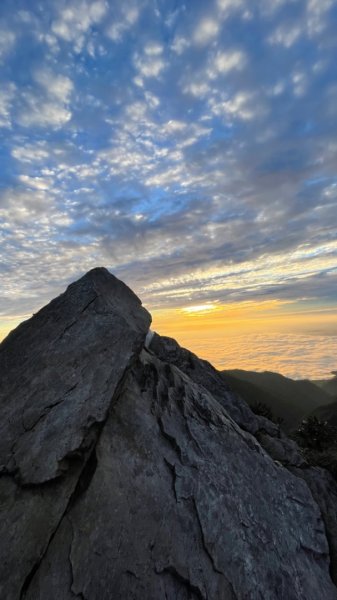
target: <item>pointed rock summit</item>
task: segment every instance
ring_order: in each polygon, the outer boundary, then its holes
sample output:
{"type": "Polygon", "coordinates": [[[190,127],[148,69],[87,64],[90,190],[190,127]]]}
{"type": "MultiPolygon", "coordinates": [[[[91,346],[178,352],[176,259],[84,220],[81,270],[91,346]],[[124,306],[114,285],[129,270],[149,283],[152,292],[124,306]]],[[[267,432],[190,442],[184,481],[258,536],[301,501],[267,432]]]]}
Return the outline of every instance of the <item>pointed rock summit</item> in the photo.
{"type": "Polygon", "coordinates": [[[326,471],[306,464],[298,448],[270,420],[254,415],[244,401],[230,390],[220,373],[171,339],[149,334],[151,318],[135,294],[105,269],[96,268],[68,287],[65,292],[10,334],[0,346],[0,504],[0,598],[6,600],[197,600],[337,600],[337,484],[326,471]]]}

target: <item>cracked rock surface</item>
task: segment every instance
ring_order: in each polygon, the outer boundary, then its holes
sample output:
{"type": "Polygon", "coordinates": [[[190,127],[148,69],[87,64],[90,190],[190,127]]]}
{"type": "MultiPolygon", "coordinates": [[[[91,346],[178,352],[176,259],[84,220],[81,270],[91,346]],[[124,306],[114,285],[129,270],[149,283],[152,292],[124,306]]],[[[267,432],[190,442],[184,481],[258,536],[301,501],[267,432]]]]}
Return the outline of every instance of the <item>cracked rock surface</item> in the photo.
{"type": "Polygon", "coordinates": [[[233,394],[211,366],[178,346],[174,341],[155,335],[145,344],[151,318],[132,291],[103,269],[94,269],[8,337],[0,347],[1,476],[0,481],[0,597],[9,600],[155,600],[159,599],[252,600],[330,600],[337,599],[337,589],[332,581],[335,528],[333,518],[327,520],[324,511],[333,512],[335,483],[321,470],[304,469],[297,449],[266,419],[257,418],[240,398],[233,394]],[[325,494],[325,510],[318,497],[325,494]]]}

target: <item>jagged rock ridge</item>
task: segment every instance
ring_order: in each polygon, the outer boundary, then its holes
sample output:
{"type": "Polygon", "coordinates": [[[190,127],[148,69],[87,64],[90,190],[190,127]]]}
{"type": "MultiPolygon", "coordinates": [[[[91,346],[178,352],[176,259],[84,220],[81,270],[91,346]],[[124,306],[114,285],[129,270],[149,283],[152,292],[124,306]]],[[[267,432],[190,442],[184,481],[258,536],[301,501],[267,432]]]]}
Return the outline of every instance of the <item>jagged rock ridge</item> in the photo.
{"type": "Polygon", "coordinates": [[[230,391],[219,372],[169,339],[155,335],[145,343],[151,319],[133,292],[104,269],[95,269],[69,287],[66,292],[13,332],[0,346],[1,391],[0,496],[3,518],[0,525],[0,597],[9,600],[49,600],[182,599],[336,599],[336,484],[324,470],[309,468],[295,444],[286,438],[275,424],[253,414],[243,400],[230,391]]]}

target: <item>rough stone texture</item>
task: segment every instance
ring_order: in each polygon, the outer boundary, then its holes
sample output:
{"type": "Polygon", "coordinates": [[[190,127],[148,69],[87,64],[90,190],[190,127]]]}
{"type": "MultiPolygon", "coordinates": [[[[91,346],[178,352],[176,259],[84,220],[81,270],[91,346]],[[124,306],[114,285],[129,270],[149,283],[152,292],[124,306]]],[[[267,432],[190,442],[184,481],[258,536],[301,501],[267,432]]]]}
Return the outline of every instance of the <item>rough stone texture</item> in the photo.
{"type": "Polygon", "coordinates": [[[321,512],[329,545],[330,569],[331,577],[337,587],[337,485],[329,473],[322,469],[310,467],[304,458],[299,447],[282,432],[281,428],[264,417],[255,415],[243,400],[229,389],[220,373],[209,363],[201,359],[186,349],[180,347],[176,340],[154,334],[149,347],[156,355],[178,367],[194,381],[205,387],[225,408],[229,415],[246,431],[251,433],[274,460],[278,464],[285,467],[297,476],[305,480],[321,512]]]}
{"type": "Polygon", "coordinates": [[[151,321],[150,315],[141,306],[140,300],[121,282],[104,269],[94,269],[68,289],[31,319],[18,327],[0,346],[0,463],[3,471],[14,473],[24,484],[35,484],[45,482],[58,476],[68,467],[68,459],[91,444],[97,424],[104,422],[112,397],[126,368],[143,343],[151,321]]]}
{"type": "Polygon", "coordinates": [[[75,491],[83,467],[95,444],[122,376],[142,348],[151,319],[133,292],[104,269],[95,269],[74,284],[31,319],[21,325],[5,339],[0,348],[0,504],[2,517],[0,525],[0,598],[19,598],[27,579],[39,563],[75,491]]]}
{"type": "Polygon", "coordinates": [[[31,488],[21,488],[12,477],[7,476],[0,478],[0,598],[5,600],[18,599],[29,582],[31,576],[44,554],[50,540],[62,519],[75,488],[81,469],[77,467],[65,478],[43,486],[38,486],[31,488]]]}
{"type": "Polygon", "coordinates": [[[307,464],[298,446],[294,441],[289,439],[281,432],[276,436],[273,436],[260,429],[256,434],[256,438],[273,459],[280,462],[284,466],[306,467],[307,464]]]}
{"type": "MultiPolygon", "coordinates": [[[[130,371],[118,401],[114,403],[96,448],[97,465],[88,487],[66,515],[73,535],[60,534],[48,559],[52,569],[37,572],[32,584],[31,599],[42,600],[57,580],[61,582],[68,556],[71,573],[71,590],[75,597],[102,600],[132,598],[154,600],[161,598],[191,598],[218,599],[252,598],[317,599],[321,593],[324,598],[337,598],[328,573],[328,546],[320,513],[304,483],[274,463],[251,435],[244,432],[229,418],[221,405],[208,393],[175,368],[143,351],[138,364],[130,371]]],[[[61,592],[55,588],[55,600],[61,592]]]]}
{"type": "Polygon", "coordinates": [[[217,600],[337,600],[337,592],[330,575],[334,576],[335,521],[336,485],[323,470],[307,468],[297,447],[273,423],[252,413],[244,401],[229,391],[216,370],[167,338],[147,335],[150,318],[132,292],[102,268],[87,274],[26,324],[21,325],[0,347],[2,455],[0,546],[0,597],[9,600],[187,600],[194,599],[217,600]]]}
{"type": "MultiPolygon", "coordinates": [[[[150,344],[151,350],[160,358],[176,366],[183,372],[189,376],[194,382],[203,386],[220,402],[234,421],[244,429],[254,435],[261,427],[259,417],[254,414],[246,403],[237,394],[233,393],[219,372],[208,362],[199,358],[191,352],[184,348],[180,347],[178,343],[173,339],[168,337],[160,336],[155,332],[150,344]]],[[[275,428],[278,427],[264,418],[264,426],[275,428]]]]}
{"type": "Polygon", "coordinates": [[[337,587],[337,484],[329,472],[318,467],[310,467],[302,468],[292,467],[291,471],[306,482],[310,489],[313,497],[319,507],[325,524],[327,539],[329,544],[330,556],[330,571],[331,577],[337,587]]]}

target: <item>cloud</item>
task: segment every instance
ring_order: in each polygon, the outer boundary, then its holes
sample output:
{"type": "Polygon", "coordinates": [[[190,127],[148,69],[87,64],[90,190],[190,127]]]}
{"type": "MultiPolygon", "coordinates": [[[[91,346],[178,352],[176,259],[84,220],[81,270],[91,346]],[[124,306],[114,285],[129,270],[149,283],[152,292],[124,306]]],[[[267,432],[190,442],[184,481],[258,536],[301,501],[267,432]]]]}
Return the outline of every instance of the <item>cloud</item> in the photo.
{"type": "Polygon", "coordinates": [[[188,126],[189,125],[185,122],[177,120],[171,120],[162,126],[161,125],[161,130],[165,132],[165,133],[172,134],[185,130],[188,126]]]}
{"type": "MultiPolygon", "coordinates": [[[[45,215],[46,209],[50,208],[52,204],[52,199],[45,194],[45,189],[40,189],[35,186],[28,185],[26,189],[18,189],[10,188],[2,192],[0,198],[0,213],[1,217],[6,223],[16,227],[22,228],[21,233],[25,232],[25,224],[33,227],[35,231],[41,223],[40,219],[46,222],[45,215]]],[[[29,245],[29,239],[24,235],[17,237],[12,230],[11,238],[18,239],[19,244],[29,245]]],[[[27,180],[22,183],[27,183],[27,180]]]]}
{"type": "Polygon", "coordinates": [[[52,23],[51,30],[54,35],[65,41],[73,44],[74,50],[78,53],[82,51],[86,40],[86,35],[90,32],[90,28],[94,25],[101,22],[107,11],[107,3],[103,0],[97,0],[90,2],[83,0],[80,0],[67,3],[58,10],[58,14],[56,18],[52,23]]]}
{"type": "Polygon", "coordinates": [[[52,180],[40,177],[31,177],[27,175],[19,175],[19,180],[29,188],[34,189],[43,190],[47,190],[51,187],[52,183],[52,180]]]}
{"type": "Polygon", "coordinates": [[[212,61],[212,66],[210,72],[211,79],[213,78],[218,74],[226,74],[233,70],[242,70],[245,66],[247,62],[247,58],[244,52],[237,50],[230,50],[225,52],[223,51],[218,51],[212,61]]]}
{"type": "Polygon", "coordinates": [[[292,77],[291,77],[293,85],[294,94],[299,97],[303,96],[306,92],[308,83],[306,74],[300,71],[296,70],[292,73],[292,77]]]}
{"type": "Polygon", "coordinates": [[[303,33],[301,26],[291,26],[283,25],[279,27],[269,36],[268,41],[271,44],[275,44],[283,46],[286,48],[290,48],[293,44],[297,42],[303,33]]]}
{"type": "Polygon", "coordinates": [[[163,45],[158,43],[159,42],[150,42],[145,45],[144,50],[145,55],[150,56],[157,56],[162,55],[164,49],[163,45]]]}
{"type": "Polygon", "coordinates": [[[15,96],[16,88],[15,84],[12,82],[8,83],[5,83],[0,90],[0,127],[11,127],[11,114],[12,102],[15,96]]]}
{"type": "Polygon", "coordinates": [[[216,19],[206,17],[202,19],[197,25],[194,32],[193,39],[196,44],[202,46],[207,44],[213,40],[218,36],[220,28],[219,23],[216,19]]]}
{"type": "Polygon", "coordinates": [[[42,101],[37,97],[31,94],[27,93],[23,97],[26,104],[25,109],[19,118],[19,123],[25,127],[37,126],[40,127],[51,127],[57,129],[65,125],[71,119],[72,113],[68,108],[59,104],[48,100],[42,101]]]}
{"type": "Polygon", "coordinates": [[[136,53],[134,57],[134,64],[140,76],[145,78],[149,78],[158,77],[165,68],[167,64],[161,55],[161,47],[157,45],[150,45],[144,49],[144,53],[141,55],[136,53]]]}
{"type": "Polygon", "coordinates": [[[209,84],[204,81],[200,81],[198,77],[195,79],[184,83],[182,88],[184,94],[189,94],[197,98],[206,97],[210,89],[209,84]]]}
{"type": "Polygon", "coordinates": [[[4,29],[0,27],[0,62],[2,62],[6,59],[7,55],[11,52],[15,44],[16,40],[16,36],[14,32],[7,29],[4,29]]]}
{"type": "Polygon", "coordinates": [[[46,150],[44,141],[41,141],[35,144],[29,144],[13,147],[12,152],[12,156],[17,160],[24,163],[37,163],[45,161],[49,158],[49,154],[48,150],[46,150]]]}
{"type": "Polygon", "coordinates": [[[67,77],[62,75],[56,74],[50,70],[46,69],[42,69],[37,71],[34,75],[35,80],[45,91],[48,95],[58,101],[64,103],[68,103],[72,92],[74,87],[72,81],[67,77]]]}
{"type": "MultiPolygon", "coordinates": [[[[283,374],[294,379],[313,379],[328,378],[335,367],[335,357],[337,350],[337,336],[330,336],[323,330],[321,334],[305,330],[306,324],[304,319],[299,315],[298,319],[302,326],[303,330],[291,331],[292,323],[289,325],[289,319],[281,319],[277,322],[269,320],[270,332],[265,331],[260,319],[256,323],[256,330],[251,332],[241,332],[239,323],[234,322],[238,331],[228,330],[228,323],[219,328],[219,333],[212,332],[212,340],[207,339],[203,330],[201,334],[190,334],[180,331],[173,333],[185,347],[193,347],[194,352],[209,361],[221,370],[226,369],[240,369],[256,371],[270,371],[283,374]],[[221,341],[226,334],[226,345],[221,341]]],[[[332,317],[330,323],[334,321],[332,317]]]]}
{"type": "Polygon", "coordinates": [[[173,41],[171,47],[171,48],[176,54],[181,55],[190,45],[190,41],[187,39],[181,36],[176,36],[173,41]]]}
{"type": "Polygon", "coordinates": [[[125,5],[123,4],[121,8],[121,13],[119,18],[115,18],[108,27],[106,31],[109,38],[115,42],[120,42],[126,32],[132,28],[137,22],[139,18],[140,12],[140,8],[137,4],[129,5],[125,5]]]}
{"type": "Polygon", "coordinates": [[[225,101],[221,102],[212,102],[210,103],[212,111],[217,117],[222,115],[230,121],[234,118],[243,119],[241,120],[247,121],[251,120],[257,116],[261,109],[257,104],[253,94],[245,91],[242,91],[225,101]]]}
{"type": "Polygon", "coordinates": [[[59,128],[65,125],[72,118],[72,113],[69,108],[69,103],[73,89],[73,83],[68,77],[56,74],[48,69],[38,70],[34,75],[34,79],[42,91],[42,95],[38,91],[32,92],[28,91],[23,93],[22,97],[24,101],[24,108],[19,118],[19,122],[25,127],[29,127],[33,126],[59,128]]]}
{"type": "Polygon", "coordinates": [[[333,0],[307,0],[307,21],[308,31],[310,35],[318,35],[322,33],[326,27],[328,23],[328,14],[330,10],[334,4],[333,0]]]}
{"type": "Polygon", "coordinates": [[[244,0],[217,0],[217,4],[220,10],[226,13],[235,10],[242,8],[244,4],[244,0]]]}

